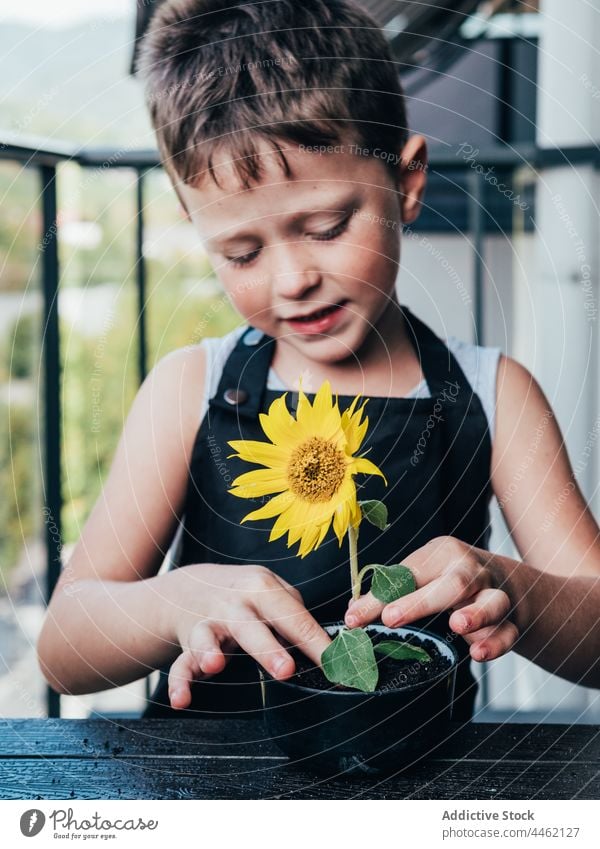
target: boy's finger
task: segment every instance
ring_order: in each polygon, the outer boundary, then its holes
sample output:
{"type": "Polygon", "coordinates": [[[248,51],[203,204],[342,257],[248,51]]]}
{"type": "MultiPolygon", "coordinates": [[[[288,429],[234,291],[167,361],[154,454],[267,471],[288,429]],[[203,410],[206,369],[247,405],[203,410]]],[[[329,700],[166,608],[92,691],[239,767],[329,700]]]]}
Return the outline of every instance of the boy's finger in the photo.
{"type": "Polygon", "coordinates": [[[172,707],[176,709],[184,709],[188,707],[191,702],[191,689],[190,685],[195,676],[194,671],[198,669],[197,664],[190,651],[185,651],[177,658],[171,666],[168,677],[168,689],[169,699],[172,707]]]}
{"type": "MultiPolygon", "coordinates": [[[[382,618],[382,614],[387,605],[379,601],[370,591],[358,599],[350,602],[345,618],[345,624],[349,627],[360,627],[382,618]]],[[[433,554],[419,549],[403,559],[402,564],[409,567],[415,581],[417,589],[427,586],[436,577],[440,574],[439,564],[434,563],[433,554]]],[[[412,599],[415,594],[409,595],[412,599]]]]}
{"type": "Polygon", "coordinates": [[[458,540],[448,537],[441,537],[432,540],[402,559],[402,565],[409,567],[413,575],[417,589],[425,586],[439,577],[447,574],[449,566],[453,565],[457,567],[469,564],[471,556],[468,551],[466,546],[458,540]]]}
{"type": "MultiPolygon", "coordinates": [[[[445,576],[441,576],[411,593],[389,604],[384,608],[381,616],[383,623],[389,627],[396,627],[456,607],[458,602],[463,600],[457,594],[457,589],[453,582],[449,580],[445,576]]],[[[469,595],[481,588],[475,584],[468,588],[469,595]]],[[[473,576],[475,582],[478,576],[473,576]]]]}
{"type": "Polygon", "coordinates": [[[197,625],[191,633],[189,649],[192,653],[199,667],[199,674],[203,677],[208,677],[220,673],[226,665],[227,661],[222,648],[217,638],[211,628],[203,625],[197,625]]]}
{"type": "Polygon", "coordinates": [[[351,601],[345,616],[345,623],[348,628],[359,627],[380,619],[385,604],[376,599],[370,591],[356,600],[351,601]]]}
{"type": "Polygon", "coordinates": [[[274,575],[277,579],[290,594],[300,603],[304,604],[302,595],[299,590],[284,579],[278,575],[274,575]]]}
{"type": "Polygon", "coordinates": [[[278,629],[291,643],[302,651],[316,666],[320,666],[322,652],[331,644],[332,639],[311,614],[299,604],[295,615],[278,624],[278,629]]]}
{"type": "Polygon", "coordinates": [[[210,629],[197,626],[192,633],[189,647],[183,651],[170,667],[168,679],[168,690],[171,707],[178,709],[186,709],[192,701],[191,686],[193,681],[205,679],[222,671],[227,662],[216,637],[210,629]]]}
{"type": "Polygon", "coordinates": [[[280,634],[294,647],[298,648],[318,666],[323,652],[331,642],[331,638],[316,620],[298,600],[286,591],[279,594],[266,594],[261,601],[260,618],[280,634]]]}
{"type": "MultiPolygon", "coordinates": [[[[440,575],[446,563],[436,547],[424,546],[402,559],[402,565],[409,568],[415,581],[416,588],[418,589],[426,586],[440,575]]],[[[359,627],[381,619],[386,605],[380,601],[369,591],[358,599],[350,601],[348,609],[345,615],[345,624],[349,627],[359,627]]]]}
{"type": "Polygon", "coordinates": [[[456,633],[463,635],[471,634],[489,626],[494,626],[504,621],[510,611],[511,603],[507,594],[500,589],[486,589],[479,592],[471,602],[461,607],[452,613],[449,622],[451,629],[456,633]]]}
{"type": "Polygon", "coordinates": [[[261,664],[269,674],[276,678],[287,678],[294,674],[295,668],[293,659],[277,640],[275,636],[265,624],[257,620],[249,620],[236,623],[229,627],[229,631],[239,646],[261,664]]]}
{"type": "Polygon", "coordinates": [[[464,638],[470,643],[470,654],[473,659],[480,662],[497,658],[505,654],[512,649],[519,636],[519,631],[514,623],[505,620],[500,626],[484,628],[474,634],[470,634],[464,638]]]}

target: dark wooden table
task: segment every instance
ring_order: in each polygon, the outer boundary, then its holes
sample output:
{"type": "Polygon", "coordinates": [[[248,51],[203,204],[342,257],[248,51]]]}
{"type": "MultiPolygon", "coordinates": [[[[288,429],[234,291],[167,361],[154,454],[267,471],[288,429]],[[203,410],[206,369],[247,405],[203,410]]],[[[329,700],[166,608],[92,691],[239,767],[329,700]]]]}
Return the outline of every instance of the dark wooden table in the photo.
{"type": "Polygon", "coordinates": [[[600,726],[583,725],[453,724],[447,739],[430,757],[386,778],[320,777],[289,763],[266,737],[261,722],[252,720],[114,720],[0,719],[0,798],[5,799],[304,799],[321,798],[344,799],[600,799],[600,726]]]}

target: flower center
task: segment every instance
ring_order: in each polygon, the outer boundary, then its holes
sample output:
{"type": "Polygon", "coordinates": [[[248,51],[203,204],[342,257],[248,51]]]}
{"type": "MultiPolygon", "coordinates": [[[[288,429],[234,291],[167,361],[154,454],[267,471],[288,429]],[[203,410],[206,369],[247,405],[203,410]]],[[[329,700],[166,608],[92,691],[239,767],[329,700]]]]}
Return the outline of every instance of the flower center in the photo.
{"type": "Polygon", "coordinates": [[[291,456],[287,472],[291,490],[294,494],[312,502],[321,502],[328,501],[335,493],[343,482],[346,471],[346,463],[344,454],[331,443],[319,437],[313,436],[296,448],[291,456]]]}

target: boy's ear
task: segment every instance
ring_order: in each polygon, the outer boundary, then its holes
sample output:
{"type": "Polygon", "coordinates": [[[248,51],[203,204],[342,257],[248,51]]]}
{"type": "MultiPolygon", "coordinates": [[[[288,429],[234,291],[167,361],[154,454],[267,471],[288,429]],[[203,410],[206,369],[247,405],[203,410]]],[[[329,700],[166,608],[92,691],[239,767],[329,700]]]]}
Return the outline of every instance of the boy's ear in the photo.
{"type": "Polygon", "coordinates": [[[428,164],[427,144],[425,138],[420,135],[411,135],[402,150],[397,179],[397,183],[400,194],[399,200],[400,202],[402,223],[410,224],[418,217],[426,184],[426,175],[428,164]]]}

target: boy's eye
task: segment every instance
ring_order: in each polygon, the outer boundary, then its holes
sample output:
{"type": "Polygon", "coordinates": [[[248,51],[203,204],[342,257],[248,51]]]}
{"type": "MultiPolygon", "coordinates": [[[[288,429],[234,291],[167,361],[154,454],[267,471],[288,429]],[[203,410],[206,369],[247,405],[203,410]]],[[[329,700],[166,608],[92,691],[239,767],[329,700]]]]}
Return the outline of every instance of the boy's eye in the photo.
{"type": "Polygon", "coordinates": [[[324,232],[311,234],[313,239],[318,240],[330,240],[335,238],[346,230],[351,216],[348,217],[331,229],[324,232]]]}
{"type": "MultiPolygon", "coordinates": [[[[343,233],[347,229],[351,216],[348,217],[331,229],[323,232],[309,234],[313,240],[323,241],[332,240],[343,233]]],[[[255,250],[247,254],[235,257],[226,257],[227,261],[233,265],[238,267],[242,267],[250,264],[259,255],[261,248],[256,248],[255,250]]]]}
{"type": "Polygon", "coordinates": [[[226,257],[227,261],[236,266],[242,266],[246,265],[250,263],[259,255],[260,249],[258,248],[253,251],[247,254],[235,257],[226,257]]]}

